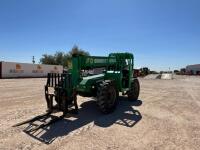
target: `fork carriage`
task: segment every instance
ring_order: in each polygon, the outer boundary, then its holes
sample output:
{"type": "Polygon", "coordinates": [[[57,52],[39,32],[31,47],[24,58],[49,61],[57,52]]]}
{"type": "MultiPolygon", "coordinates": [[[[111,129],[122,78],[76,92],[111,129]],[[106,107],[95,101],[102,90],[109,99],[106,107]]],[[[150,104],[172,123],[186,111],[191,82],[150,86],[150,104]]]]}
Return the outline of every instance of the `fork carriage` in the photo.
{"type": "Polygon", "coordinates": [[[56,73],[48,73],[47,78],[47,82],[45,86],[45,97],[47,104],[47,111],[49,112],[58,111],[62,111],[64,116],[69,111],[68,108],[75,107],[74,109],[77,113],[78,110],[77,99],[76,89],[75,91],[72,87],[72,74],[68,73],[64,73],[60,74],[56,73]],[[54,92],[52,94],[49,90],[49,88],[53,88],[54,92]],[[52,105],[54,104],[53,101],[57,102],[56,103],[56,105],[52,105]]]}

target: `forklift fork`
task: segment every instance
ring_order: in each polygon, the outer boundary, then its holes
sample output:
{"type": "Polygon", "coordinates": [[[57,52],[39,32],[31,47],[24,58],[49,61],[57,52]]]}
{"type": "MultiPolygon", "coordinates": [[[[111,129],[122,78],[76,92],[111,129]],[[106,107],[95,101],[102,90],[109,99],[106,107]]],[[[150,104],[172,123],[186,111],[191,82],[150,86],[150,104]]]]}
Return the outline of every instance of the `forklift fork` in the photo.
{"type": "Polygon", "coordinates": [[[42,128],[50,125],[58,121],[63,119],[67,113],[71,112],[72,113],[78,113],[77,97],[76,96],[77,94],[75,90],[72,90],[72,95],[70,92],[67,92],[71,89],[72,89],[72,78],[71,74],[63,74],[49,73],[47,77],[47,83],[45,86],[45,97],[47,105],[47,112],[43,114],[39,115],[35,117],[22,122],[18,123],[12,126],[14,127],[29,123],[32,124],[36,121],[41,121],[45,123],[38,125],[33,124],[37,127],[26,130],[26,132],[32,132],[42,128]],[[60,112],[61,110],[63,114],[60,116],[53,116],[52,114],[55,112],[60,112]],[[50,93],[49,91],[49,87],[54,88],[54,93],[50,93]],[[54,106],[53,103],[54,99],[57,103],[58,104],[54,106]],[[69,110],[69,107],[71,107],[74,106],[74,110],[73,108],[70,112],[69,110]],[[49,117],[53,118],[48,121],[46,121],[49,117]],[[70,104],[71,102],[71,106],[70,104]]]}

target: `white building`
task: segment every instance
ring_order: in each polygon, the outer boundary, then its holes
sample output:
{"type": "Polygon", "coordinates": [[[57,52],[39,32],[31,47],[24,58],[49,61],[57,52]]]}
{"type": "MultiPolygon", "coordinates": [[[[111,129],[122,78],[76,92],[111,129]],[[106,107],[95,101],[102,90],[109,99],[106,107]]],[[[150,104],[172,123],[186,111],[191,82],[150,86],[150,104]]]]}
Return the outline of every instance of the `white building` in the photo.
{"type": "Polygon", "coordinates": [[[196,64],[194,65],[190,65],[186,66],[186,73],[197,75],[200,75],[200,64],[196,64]]]}

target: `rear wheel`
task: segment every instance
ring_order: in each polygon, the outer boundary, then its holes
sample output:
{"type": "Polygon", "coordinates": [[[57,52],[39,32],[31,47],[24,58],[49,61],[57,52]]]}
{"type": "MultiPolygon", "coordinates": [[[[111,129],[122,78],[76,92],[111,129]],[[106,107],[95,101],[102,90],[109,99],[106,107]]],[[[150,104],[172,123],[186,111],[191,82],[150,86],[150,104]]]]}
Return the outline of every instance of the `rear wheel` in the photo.
{"type": "Polygon", "coordinates": [[[131,88],[130,89],[127,93],[128,97],[129,100],[134,101],[138,99],[140,90],[140,85],[138,79],[134,79],[131,84],[131,88]]]}
{"type": "Polygon", "coordinates": [[[114,87],[114,83],[112,81],[108,80],[109,81],[105,81],[100,84],[97,91],[97,106],[99,107],[100,111],[106,114],[113,112],[117,104],[118,97],[119,93],[115,86],[114,87]]]}

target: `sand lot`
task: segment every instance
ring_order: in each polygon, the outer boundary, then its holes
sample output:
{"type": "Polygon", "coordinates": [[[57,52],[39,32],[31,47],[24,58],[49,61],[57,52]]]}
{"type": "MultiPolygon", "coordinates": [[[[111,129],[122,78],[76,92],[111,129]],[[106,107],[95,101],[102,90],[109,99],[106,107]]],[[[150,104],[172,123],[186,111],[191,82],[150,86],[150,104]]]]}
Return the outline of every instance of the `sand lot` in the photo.
{"type": "Polygon", "coordinates": [[[108,115],[104,115],[99,112],[96,107],[95,102],[92,98],[86,98],[78,97],[79,109],[79,114],[68,117],[54,124],[49,127],[32,134],[26,134],[23,130],[27,125],[13,128],[12,125],[41,113],[45,112],[46,106],[44,95],[44,89],[45,79],[0,79],[0,150],[21,149],[27,150],[32,149],[36,150],[43,149],[53,150],[60,149],[73,150],[86,149],[132,149],[144,149],[148,150],[153,149],[161,149],[200,150],[200,77],[175,76],[175,80],[156,80],[140,79],[141,89],[139,100],[134,102],[129,102],[126,98],[120,97],[120,101],[118,107],[114,113],[108,115]],[[41,141],[46,141],[51,144],[46,144],[41,141]]]}

